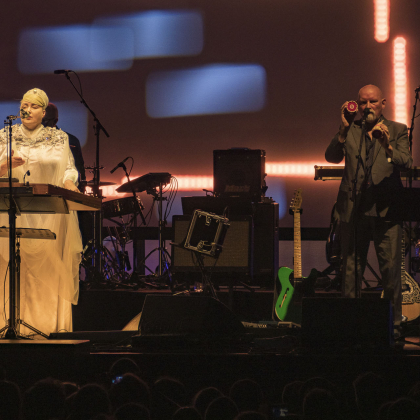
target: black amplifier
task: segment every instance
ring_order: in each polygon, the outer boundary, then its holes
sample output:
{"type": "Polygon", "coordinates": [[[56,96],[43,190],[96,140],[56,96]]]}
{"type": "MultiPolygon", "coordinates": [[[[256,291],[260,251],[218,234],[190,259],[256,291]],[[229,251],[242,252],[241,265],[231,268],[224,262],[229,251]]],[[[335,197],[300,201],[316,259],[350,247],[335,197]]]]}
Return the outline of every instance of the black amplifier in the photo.
{"type": "Polygon", "coordinates": [[[213,163],[214,191],[217,196],[222,197],[233,197],[250,199],[253,202],[261,202],[266,190],[265,175],[265,160],[266,154],[264,150],[253,150],[245,148],[234,148],[226,150],[213,150],[213,163]]]}

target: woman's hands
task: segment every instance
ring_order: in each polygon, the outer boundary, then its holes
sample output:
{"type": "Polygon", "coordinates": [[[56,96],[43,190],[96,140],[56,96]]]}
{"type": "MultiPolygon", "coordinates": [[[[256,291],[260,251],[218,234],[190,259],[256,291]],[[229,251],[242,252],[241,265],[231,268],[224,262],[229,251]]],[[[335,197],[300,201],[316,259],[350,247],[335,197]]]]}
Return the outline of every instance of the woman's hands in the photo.
{"type": "MultiPolygon", "coordinates": [[[[21,157],[15,157],[14,154],[14,150],[12,150],[12,168],[15,168],[21,166],[25,163],[25,160],[21,157]]],[[[7,160],[3,162],[0,166],[0,176],[2,176],[6,174],[8,169],[9,162],[8,158],[7,160]]]]}
{"type": "Polygon", "coordinates": [[[68,189],[72,191],[78,192],[80,193],[79,189],[76,186],[73,181],[72,181],[68,179],[64,183],[64,188],[68,189]]]}

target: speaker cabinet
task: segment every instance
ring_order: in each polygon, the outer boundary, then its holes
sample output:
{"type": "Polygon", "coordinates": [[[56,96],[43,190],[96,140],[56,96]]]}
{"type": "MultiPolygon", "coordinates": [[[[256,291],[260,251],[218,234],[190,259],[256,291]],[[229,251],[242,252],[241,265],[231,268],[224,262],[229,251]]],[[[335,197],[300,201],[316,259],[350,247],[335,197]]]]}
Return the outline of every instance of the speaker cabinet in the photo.
{"type": "Polygon", "coordinates": [[[320,348],[351,348],[356,346],[371,347],[387,347],[392,343],[393,319],[391,306],[389,301],[384,299],[374,299],[362,298],[358,299],[342,298],[302,298],[302,343],[303,347],[320,348]]]}

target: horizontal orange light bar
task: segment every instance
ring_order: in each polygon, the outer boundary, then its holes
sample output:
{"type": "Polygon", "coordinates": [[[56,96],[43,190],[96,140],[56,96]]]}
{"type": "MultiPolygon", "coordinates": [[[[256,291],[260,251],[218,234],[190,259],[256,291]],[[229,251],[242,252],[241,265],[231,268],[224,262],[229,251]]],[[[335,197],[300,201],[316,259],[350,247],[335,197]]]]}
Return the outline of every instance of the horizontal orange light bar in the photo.
{"type": "MultiPolygon", "coordinates": [[[[309,178],[314,177],[315,173],[314,166],[321,166],[327,164],[324,162],[270,162],[266,164],[265,169],[267,176],[280,177],[305,177],[309,178]]],[[[192,191],[213,190],[213,176],[175,175],[174,175],[178,183],[178,191],[192,191]]],[[[122,184],[126,182],[126,179],[123,179],[120,185],[107,186],[101,187],[102,192],[104,197],[116,197],[126,195],[116,192],[116,189],[122,184]]],[[[89,194],[93,191],[88,186],[85,191],[89,194]]],[[[136,175],[130,178],[135,179],[136,175]]]]}

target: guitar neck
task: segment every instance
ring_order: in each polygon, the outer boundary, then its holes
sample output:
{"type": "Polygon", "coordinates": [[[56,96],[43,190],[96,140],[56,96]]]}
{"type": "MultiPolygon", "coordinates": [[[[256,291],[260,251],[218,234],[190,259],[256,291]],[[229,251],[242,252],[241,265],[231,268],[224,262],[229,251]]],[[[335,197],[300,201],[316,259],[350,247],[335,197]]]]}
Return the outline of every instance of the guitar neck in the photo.
{"type": "Polygon", "coordinates": [[[302,278],[302,273],[301,250],[301,215],[299,210],[294,213],[294,278],[302,278]]]}

